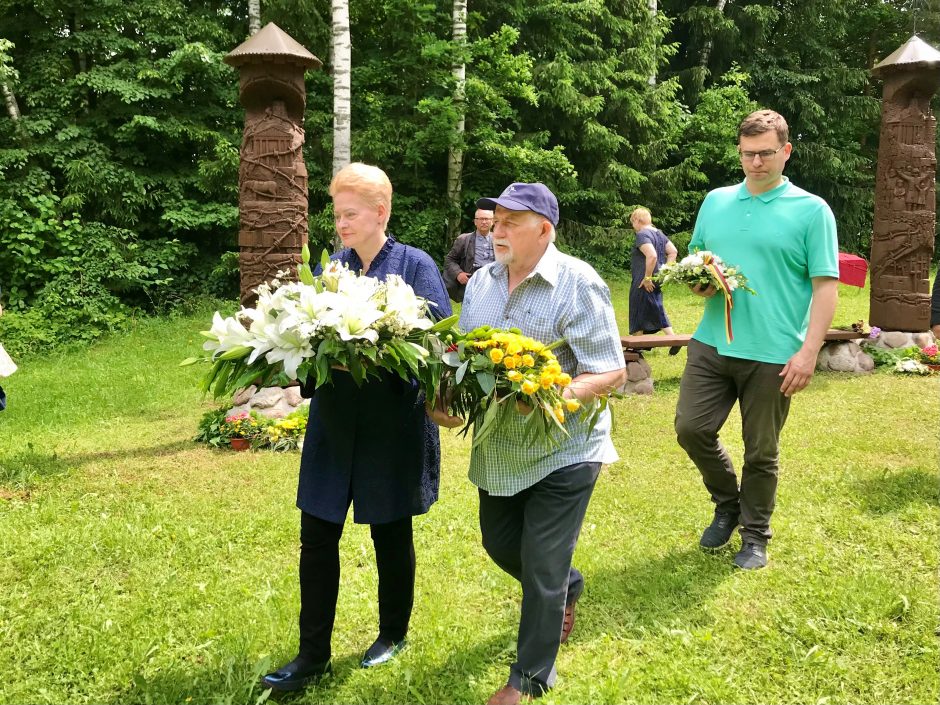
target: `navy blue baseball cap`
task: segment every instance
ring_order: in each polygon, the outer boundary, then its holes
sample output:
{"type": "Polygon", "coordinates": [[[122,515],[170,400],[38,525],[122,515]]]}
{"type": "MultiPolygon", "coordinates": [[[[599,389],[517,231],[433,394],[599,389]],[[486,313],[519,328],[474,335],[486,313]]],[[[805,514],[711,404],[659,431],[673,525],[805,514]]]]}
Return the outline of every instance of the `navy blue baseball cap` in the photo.
{"type": "Polygon", "coordinates": [[[523,183],[517,182],[508,186],[498,198],[482,198],[477,201],[477,209],[494,210],[497,205],[513,211],[532,211],[546,217],[556,227],[559,220],[559,210],[557,198],[543,183],[523,183]]]}

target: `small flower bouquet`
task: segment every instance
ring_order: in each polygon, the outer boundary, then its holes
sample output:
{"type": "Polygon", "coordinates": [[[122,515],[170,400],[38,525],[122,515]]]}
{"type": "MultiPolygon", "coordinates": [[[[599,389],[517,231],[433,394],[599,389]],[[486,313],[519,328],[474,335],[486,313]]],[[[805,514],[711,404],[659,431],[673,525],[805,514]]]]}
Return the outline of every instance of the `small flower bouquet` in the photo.
{"type": "Polygon", "coordinates": [[[940,353],[936,344],[932,344],[922,348],[914,346],[900,350],[895,353],[900,356],[895,363],[894,370],[900,373],[924,375],[929,375],[940,372],[940,353]]]}
{"type": "Polygon", "coordinates": [[[309,253],[305,245],[298,282],[283,282],[278,278],[257,288],[258,299],[255,308],[242,308],[235,316],[224,318],[216,311],[211,329],[205,332],[204,355],[183,361],[183,365],[204,361],[212,365],[202,382],[202,389],[219,399],[253,383],[263,386],[313,378],[316,388],[329,382],[336,367],[347,370],[358,385],[386,370],[407,380],[416,378],[425,392],[433,395],[440,378],[439,357],[444,351],[438,333],[455,328],[456,315],[435,323],[429,316],[429,302],[418,296],[399,276],[389,275],[384,282],[352,272],[349,267],[330,260],[324,250],[321,260],[322,274],[314,276],[309,267],[309,253]]]}
{"type": "Polygon", "coordinates": [[[563,371],[552,349],[563,341],[546,345],[525,336],[517,329],[504,330],[483,326],[467,333],[452,342],[442,359],[448,369],[441,382],[441,393],[453,414],[468,419],[461,431],[464,435],[475,425],[474,447],[481,443],[507,415],[517,413],[525,415],[525,441],[558,445],[558,434],[567,435],[565,425],[566,414],[587,414],[591,427],[606,404],[606,398],[586,408],[576,399],[563,399],[563,390],[571,381],[571,376],[563,371]]]}
{"type": "Polygon", "coordinates": [[[231,412],[221,409],[206,412],[201,419],[198,432],[194,440],[215,447],[227,446],[231,441],[240,439],[247,442],[247,446],[256,449],[269,449],[273,451],[297,450],[305,433],[309,408],[304,404],[296,410],[281,419],[272,419],[250,411],[231,412]]]}
{"type": "Polygon", "coordinates": [[[940,351],[938,348],[937,344],[932,344],[919,349],[916,354],[920,363],[927,365],[940,365],[940,351]]]}
{"type": "Polygon", "coordinates": [[[688,255],[680,261],[666,264],[652,278],[663,285],[670,284],[682,284],[688,286],[712,286],[725,297],[725,318],[726,336],[729,343],[733,340],[731,321],[731,312],[733,308],[733,292],[739,289],[754,295],[755,291],[747,285],[747,278],[735,266],[726,264],[718,255],[706,250],[700,250],[688,255]]]}

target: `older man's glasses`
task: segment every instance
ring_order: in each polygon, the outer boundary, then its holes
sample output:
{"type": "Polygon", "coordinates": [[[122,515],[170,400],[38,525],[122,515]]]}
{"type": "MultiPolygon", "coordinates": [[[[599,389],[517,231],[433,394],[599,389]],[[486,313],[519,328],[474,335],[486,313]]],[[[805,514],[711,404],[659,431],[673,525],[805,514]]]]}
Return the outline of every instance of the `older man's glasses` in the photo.
{"type": "Polygon", "coordinates": [[[476,222],[481,222],[485,223],[486,222],[493,222],[493,218],[474,218],[475,223],[476,222]]]}
{"type": "Polygon", "coordinates": [[[758,156],[762,161],[766,161],[774,157],[782,149],[787,145],[783,145],[775,150],[766,149],[768,150],[754,151],[744,150],[738,149],[738,152],[741,158],[747,161],[752,161],[758,156]]]}

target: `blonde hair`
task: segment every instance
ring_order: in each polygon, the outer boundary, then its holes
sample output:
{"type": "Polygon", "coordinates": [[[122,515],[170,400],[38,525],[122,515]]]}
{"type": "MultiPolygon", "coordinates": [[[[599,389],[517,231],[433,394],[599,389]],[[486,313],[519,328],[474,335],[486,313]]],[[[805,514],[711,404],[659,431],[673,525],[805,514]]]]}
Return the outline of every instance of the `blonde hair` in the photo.
{"type": "Polygon", "coordinates": [[[391,205],[393,189],[387,174],[379,167],[358,162],[353,162],[340,169],[330,182],[329,193],[331,197],[342,191],[352,191],[372,207],[384,206],[386,210],[385,223],[387,223],[391,212],[391,205]]]}
{"type": "Polygon", "coordinates": [[[630,217],[631,221],[635,221],[644,224],[651,224],[652,222],[651,212],[646,207],[638,207],[632,212],[630,217]]]}

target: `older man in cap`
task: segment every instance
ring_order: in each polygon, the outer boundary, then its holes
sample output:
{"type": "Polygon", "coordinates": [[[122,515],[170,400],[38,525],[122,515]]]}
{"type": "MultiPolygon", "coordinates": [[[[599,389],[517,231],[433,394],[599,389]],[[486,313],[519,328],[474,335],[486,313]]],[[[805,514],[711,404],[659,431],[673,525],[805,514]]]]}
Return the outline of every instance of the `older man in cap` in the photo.
{"type": "MultiPolygon", "coordinates": [[[[492,696],[487,705],[513,704],[545,693],[556,681],[555,662],[560,644],[566,641],[574,625],[575,605],[584,588],[584,577],[572,565],[572,558],[587,506],[602,465],[618,459],[610,437],[611,417],[606,409],[592,430],[583,419],[569,417],[565,424],[569,435],[555,448],[524,443],[524,415],[513,416],[471,451],[469,478],[479,489],[479,517],[484,548],[499,567],[521,582],[523,593],[516,662],[512,664],[507,684],[492,696]]],[[[513,183],[497,198],[478,200],[478,208],[496,211],[493,235],[495,261],[477,272],[468,282],[460,319],[461,328],[468,331],[486,324],[498,328],[515,327],[540,342],[564,341],[555,351],[561,367],[574,378],[564,394],[587,404],[621,386],[626,379],[624,359],[608,287],[590,265],[562,253],[553,245],[559,214],[556,196],[542,183],[513,183]]],[[[438,410],[431,415],[442,425],[452,426],[460,421],[438,410]]]]}

